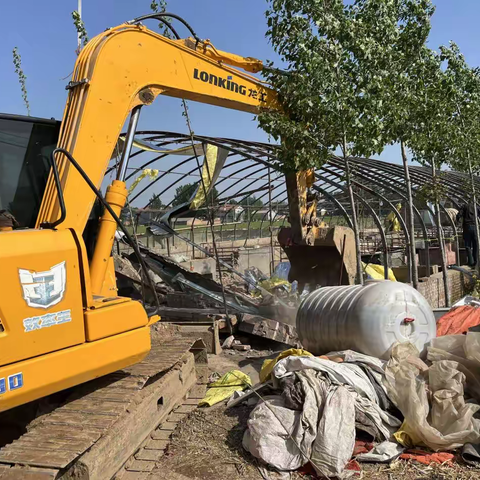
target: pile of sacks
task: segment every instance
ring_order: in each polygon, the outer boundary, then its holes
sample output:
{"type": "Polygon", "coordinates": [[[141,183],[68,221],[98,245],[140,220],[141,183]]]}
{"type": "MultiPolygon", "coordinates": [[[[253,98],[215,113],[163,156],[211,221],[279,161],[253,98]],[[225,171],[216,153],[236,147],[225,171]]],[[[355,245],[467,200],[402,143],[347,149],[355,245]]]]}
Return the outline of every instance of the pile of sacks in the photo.
{"type": "Polygon", "coordinates": [[[307,352],[291,349],[265,365],[261,375],[263,381],[270,377],[276,394],[265,397],[251,413],[243,441],[244,448],[267,464],[281,471],[292,471],[310,463],[319,475],[342,478],[348,473],[345,469],[354,455],[356,436],[363,431],[376,443],[372,451],[355,456],[356,461],[374,461],[387,462],[399,457],[406,448],[420,447],[438,451],[450,451],[463,447],[475,452],[480,441],[480,420],[476,418],[480,397],[480,332],[463,335],[444,336],[433,340],[424,362],[415,346],[409,343],[394,345],[389,362],[351,351],[335,352],[322,357],[315,357],[307,352]]]}

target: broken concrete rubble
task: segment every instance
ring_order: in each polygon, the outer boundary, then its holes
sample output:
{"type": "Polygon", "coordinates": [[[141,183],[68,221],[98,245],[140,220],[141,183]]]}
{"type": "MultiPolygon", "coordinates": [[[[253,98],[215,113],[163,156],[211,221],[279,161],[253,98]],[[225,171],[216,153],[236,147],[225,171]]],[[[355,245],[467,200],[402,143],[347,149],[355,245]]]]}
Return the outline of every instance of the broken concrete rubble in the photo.
{"type": "Polygon", "coordinates": [[[249,345],[235,344],[231,346],[234,350],[243,351],[247,351],[251,350],[251,346],[249,345]]]}
{"type": "Polygon", "coordinates": [[[281,322],[259,316],[251,315],[244,315],[238,327],[239,331],[253,335],[296,347],[300,344],[297,336],[295,327],[281,322]]]}

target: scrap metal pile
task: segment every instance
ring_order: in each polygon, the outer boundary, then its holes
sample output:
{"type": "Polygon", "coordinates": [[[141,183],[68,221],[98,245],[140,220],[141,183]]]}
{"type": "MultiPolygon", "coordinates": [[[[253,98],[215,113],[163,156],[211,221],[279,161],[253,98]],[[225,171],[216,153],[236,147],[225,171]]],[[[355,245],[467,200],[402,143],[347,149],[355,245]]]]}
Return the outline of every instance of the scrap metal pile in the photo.
{"type": "MultiPolygon", "coordinates": [[[[216,318],[225,317],[229,321],[234,317],[241,320],[241,328],[244,332],[294,346],[298,345],[298,340],[295,327],[295,318],[300,298],[289,282],[275,274],[270,279],[263,275],[258,269],[252,268],[241,274],[239,280],[220,283],[209,277],[189,270],[168,257],[141,246],[141,252],[156,287],[156,295],[160,302],[160,308],[158,312],[164,320],[177,319],[188,313],[189,318],[196,313],[203,318],[207,315],[216,318]]],[[[155,301],[146,283],[142,281],[140,265],[134,254],[114,255],[119,294],[142,299],[142,289],[145,293],[145,303],[153,305],[155,301]]],[[[277,270],[282,270],[282,264],[277,270]]]]}

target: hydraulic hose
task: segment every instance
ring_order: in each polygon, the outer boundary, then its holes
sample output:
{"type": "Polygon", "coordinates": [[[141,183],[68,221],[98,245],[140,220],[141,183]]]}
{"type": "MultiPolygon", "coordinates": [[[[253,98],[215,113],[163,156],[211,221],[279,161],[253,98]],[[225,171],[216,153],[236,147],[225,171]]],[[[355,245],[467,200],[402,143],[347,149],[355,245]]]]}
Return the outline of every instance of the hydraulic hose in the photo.
{"type": "MultiPolygon", "coordinates": [[[[126,228],[123,223],[106,201],[101,193],[95,186],[83,169],[68,151],[62,148],[56,148],[51,155],[52,162],[55,163],[55,154],[58,153],[65,155],[70,162],[76,169],[97,197],[104,207],[110,214],[125,235],[130,245],[133,249],[143,270],[150,288],[154,296],[157,309],[160,309],[160,305],[156,290],[153,281],[148,273],[148,269],[137,245],[126,228]]],[[[60,204],[64,203],[62,190],[60,189],[58,193],[60,200],[60,204]]],[[[144,302],[146,297],[145,293],[145,289],[142,283],[144,302]]],[[[55,222],[57,226],[59,224],[55,222]]]]}

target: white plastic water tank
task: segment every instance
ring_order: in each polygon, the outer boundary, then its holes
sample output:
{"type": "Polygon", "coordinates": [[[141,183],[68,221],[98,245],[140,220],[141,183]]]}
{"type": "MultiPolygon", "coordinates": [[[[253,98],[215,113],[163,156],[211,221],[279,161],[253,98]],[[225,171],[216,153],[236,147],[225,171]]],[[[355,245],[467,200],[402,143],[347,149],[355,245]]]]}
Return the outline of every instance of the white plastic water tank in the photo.
{"type": "Polygon", "coordinates": [[[317,356],[329,352],[349,349],[379,358],[388,359],[391,347],[396,342],[411,342],[422,352],[431,339],[436,337],[436,324],[433,312],[425,298],[413,288],[403,283],[385,280],[375,281],[368,281],[363,285],[327,287],[320,288],[311,293],[302,301],[297,314],[296,322],[297,332],[304,348],[317,356]]]}

